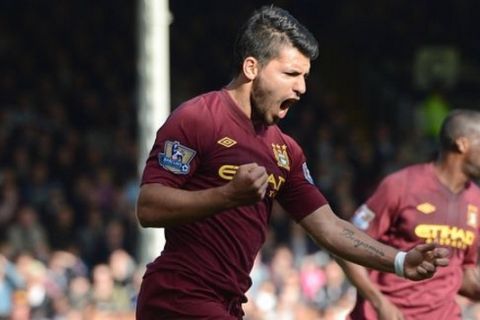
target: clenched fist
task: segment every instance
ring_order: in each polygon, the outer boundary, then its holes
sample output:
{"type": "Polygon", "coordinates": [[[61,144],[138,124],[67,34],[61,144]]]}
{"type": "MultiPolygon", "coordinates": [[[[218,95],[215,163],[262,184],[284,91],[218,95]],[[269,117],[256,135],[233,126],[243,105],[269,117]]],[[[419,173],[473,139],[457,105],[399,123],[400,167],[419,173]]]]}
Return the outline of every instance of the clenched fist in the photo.
{"type": "Polygon", "coordinates": [[[235,175],[231,181],[225,185],[227,195],[232,203],[233,206],[239,206],[255,204],[256,203],[264,198],[268,187],[268,175],[265,168],[255,163],[250,163],[239,166],[235,175]]]}
{"type": "Polygon", "coordinates": [[[448,265],[449,261],[448,257],[449,251],[445,248],[439,247],[434,243],[427,244],[419,244],[408,252],[406,257],[404,266],[405,268],[405,277],[411,280],[421,280],[431,278],[435,273],[437,267],[443,267],[448,265]]]}

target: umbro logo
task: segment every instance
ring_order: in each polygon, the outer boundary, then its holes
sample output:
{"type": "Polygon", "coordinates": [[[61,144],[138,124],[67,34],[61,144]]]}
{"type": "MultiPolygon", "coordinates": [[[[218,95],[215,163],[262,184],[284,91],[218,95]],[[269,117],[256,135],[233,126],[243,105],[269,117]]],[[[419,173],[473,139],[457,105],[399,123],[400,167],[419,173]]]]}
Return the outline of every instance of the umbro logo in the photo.
{"type": "Polygon", "coordinates": [[[421,212],[428,215],[429,214],[433,213],[436,209],[437,208],[433,205],[427,202],[426,202],[417,206],[416,209],[421,212]]]}
{"type": "Polygon", "coordinates": [[[233,146],[238,143],[236,141],[228,137],[225,137],[217,141],[217,143],[227,148],[229,148],[233,146]]]}

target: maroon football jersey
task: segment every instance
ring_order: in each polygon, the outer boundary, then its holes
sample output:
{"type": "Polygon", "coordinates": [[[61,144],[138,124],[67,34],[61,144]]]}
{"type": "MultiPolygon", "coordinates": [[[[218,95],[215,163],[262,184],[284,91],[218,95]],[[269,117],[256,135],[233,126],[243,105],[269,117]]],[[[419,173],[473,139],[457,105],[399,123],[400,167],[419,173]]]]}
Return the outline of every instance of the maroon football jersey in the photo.
{"type": "MultiPolygon", "coordinates": [[[[406,251],[418,244],[436,242],[450,250],[450,262],[448,267],[439,268],[433,278],[418,282],[407,280],[392,274],[370,270],[370,278],[391,301],[401,309],[407,319],[436,320],[461,319],[461,310],[455,302],[455,297],[462,283],[463,269],[475,266],[477,258],[478,236],[478,212],[480,205],[480,189],[473,183],[468,183],[462,192],[454,194],[441,183],[435,173],[433,163],[410,166],[385,178],[376,191],[356,212],[352,219],[354,224],[361,229],[365,230],[368,234],[384,243],[406,251]]],[[[358,301],[352,313],[352,319],[376,319],[375,312],[370,304],[358,296],[358,301]]]]}
{"type": "Polygon", "coordinates": [[[220,186],[232,180],[239,165],[255,162],[265,167],[269,177],[269,185],[265,199],[254,205],[240,207],[225,211],[195,223],[165,228],[166,245],[160,256],[148,266],[147,275],[165,271],[183,275],[188,283],[177,289],[207,300],[236,297],[241,301],[246,301],[244,294],[252,283],[249,276],[256,255],[266,238],[272,202],[275,198],[297,222],[327,202],[313,183],[309,174],[304,155],[299,145],[286,135],[276,126],[254,127],[251,121],[240,109],[224,89],[199,96],[178,107],[159,130],[143,174],[142,183],[157,183],[187,190],[197,190],[220,186]]]}

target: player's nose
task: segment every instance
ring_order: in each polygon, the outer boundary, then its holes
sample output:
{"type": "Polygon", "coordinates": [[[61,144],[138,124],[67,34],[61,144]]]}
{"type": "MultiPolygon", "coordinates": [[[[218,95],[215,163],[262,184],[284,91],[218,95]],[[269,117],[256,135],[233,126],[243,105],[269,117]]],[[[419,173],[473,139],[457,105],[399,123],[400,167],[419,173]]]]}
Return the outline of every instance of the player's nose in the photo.
{"type": "Polygon", "coordinates": [[[304,78],[302,77],[298,77],[294,84],[293,89],[298,96],[299,96],[303,95],[306,91],[306,83],[304,78]]]}

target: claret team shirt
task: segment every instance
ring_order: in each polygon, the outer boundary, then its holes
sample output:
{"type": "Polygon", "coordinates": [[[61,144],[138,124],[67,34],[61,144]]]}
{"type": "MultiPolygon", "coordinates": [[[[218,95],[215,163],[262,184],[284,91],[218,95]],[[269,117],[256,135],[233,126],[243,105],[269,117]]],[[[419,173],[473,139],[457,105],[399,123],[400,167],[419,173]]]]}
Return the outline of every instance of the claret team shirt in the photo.
{"type": "Polygon", "coordinates": [[[270,179],[266,198],[254,205],[241,207],[221,212],[213,216],[191,224],[165,228],[166,245],[160,256],[148,266],[147,272],[174,271],[191,279],[188,290],[206,298],[227,296],[240,297],[241,301],[246,301],[244,294],[252,283],[249,276],[256,255],[266,238],[272,203],[275,198],[297,222],[327,202],[313,183],[306,164],[304,155],[299,145],[286,135],[276,126],[254,128],[251,122],[230,97],[226,90],[204,94],[184,103],[173,112],[166,123],[158,130],[155,143],[147,161],[141,184],[157,183],[186,190],[197,190],[220,186],[232,180],[239,165],[255,162],[265,167],[270,179]]]}
{"type": "MultiPolygon", "coordinates": [[[[370,235],[384,243],[406,251],[418,244],[435,242],[449,249],[450,253],[450,262],[448,267],[438,268],[436,273],[431,279],[418,282],[403,279],[393,274],[370,271],[370,278],[395,305],[399,306],[407,319],[430,320],[448,320],[461,319],[461,310],[455,302],[455,297],[461,285],[463,269],[476,266],[478,243],[478,213],[480,205],[480,192],[478,186],[469,182],[461,193],[455,194],[440,182],[435,173],[433,163],[427,163],[408,167],[385,178],[376,191],[365,204],[358,209],[352,220],[357,227],[364,230],[370,235]]],[[[358,296],[356,306],[352,314],[352,319],[376,319],[375,313],[371,305],[358,296]]]]}

